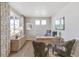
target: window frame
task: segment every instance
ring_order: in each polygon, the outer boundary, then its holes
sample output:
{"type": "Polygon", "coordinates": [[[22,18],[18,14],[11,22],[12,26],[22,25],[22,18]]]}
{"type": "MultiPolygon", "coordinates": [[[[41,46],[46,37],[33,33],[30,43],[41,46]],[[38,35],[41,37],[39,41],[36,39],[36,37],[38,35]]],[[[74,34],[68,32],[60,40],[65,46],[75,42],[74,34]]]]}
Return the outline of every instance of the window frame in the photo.
{"type": "MultiPolygon", "coordinates": [[[[15,25],[16,22],[16,18],[18,21],[19,21],[18,24],[19,25],[18,28],[20,27],[20,22],[18,16],[17,19],[16,16],[10,16],[10,33],[11,36],[16,34],[16,32],[14,32],[18,29],[16,29],[16,23],[15,25]],[[12,19],[14,22],[14,24],[12,25],[11,22],[12,19]],[[13,32],[11,33],[12,28],[11,28],[11,26],[13,26],[13,28],[13,32]]],[[[18,31],[19,31],[20,30],[18,30],[18,31]]]]}
{"type": "Polygon", "coordinates": [[[36,25],[41,25],[41,21],[39,20],[36,20],[35,21],[35,25],[36,25]],[[39,21],[39,24],[38,23],[38,21],[39,21]]]}

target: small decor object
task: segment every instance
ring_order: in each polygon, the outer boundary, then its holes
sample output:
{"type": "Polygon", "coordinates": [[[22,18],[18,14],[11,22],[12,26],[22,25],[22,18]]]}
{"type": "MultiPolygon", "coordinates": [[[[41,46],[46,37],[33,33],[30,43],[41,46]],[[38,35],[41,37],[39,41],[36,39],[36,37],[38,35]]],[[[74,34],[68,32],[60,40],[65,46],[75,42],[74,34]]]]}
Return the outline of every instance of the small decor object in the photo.
{"type": "Polygon", "coordinates": [[[59,36],[61,39],[61,32],[59,32],[59,36]]]}
{"type": "Polygon", "coordinates": [[[65,30],[65,17],[61,17],[55,21],[55,29],[58,30],[65,30]]]}
{"type": "Polygon", "coordinates": [[[18,35],[16,35],[15,38],[18,39],[18,35]]]}
{"type": "Polygon", "coordinates": [[[55,36],[53,37],[57,36],[57,31],[53,31],[52,34],[52,36],[55,36]]]}
{"type": "Polygon", "coordinates": [[[51,36],[51,30],[47,30],[45,36],[51,36]]]}

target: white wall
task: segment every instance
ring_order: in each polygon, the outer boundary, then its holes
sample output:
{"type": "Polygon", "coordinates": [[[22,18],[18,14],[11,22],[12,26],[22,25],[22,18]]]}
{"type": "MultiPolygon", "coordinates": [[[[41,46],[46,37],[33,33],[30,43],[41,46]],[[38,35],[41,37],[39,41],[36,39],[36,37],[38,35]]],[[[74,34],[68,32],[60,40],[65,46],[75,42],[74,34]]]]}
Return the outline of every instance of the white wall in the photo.
{"type": "Polygon", "coordinates": [[[51,27],[53,32],[53,30],[55,30],[54,24],[56,19],[59,17],[65,16],[65,30],[61,31],[62,33],[62,37],[64,37],[66,41],[67,40],[75,38],[79,39],[79,3],[71,3],[66,6],[60,11],[54,16],[56,17],[52,17],[52,27],[51,27]]]}
{"type": "Polygon", "coordinates": [[[32,25],[32,29],[30,31],[26,30],[26,35],[29,36],[35,36],[33,37],[38,36],[44,36],[46,32],[46,30],[52,29],[51,28],[51,18],[49,17],[29,17],[27,18],[26,16],[26,23],[31,23],[32,25]],[[35,25],[35,20],[46,20],[46,25],[35,25]]]}

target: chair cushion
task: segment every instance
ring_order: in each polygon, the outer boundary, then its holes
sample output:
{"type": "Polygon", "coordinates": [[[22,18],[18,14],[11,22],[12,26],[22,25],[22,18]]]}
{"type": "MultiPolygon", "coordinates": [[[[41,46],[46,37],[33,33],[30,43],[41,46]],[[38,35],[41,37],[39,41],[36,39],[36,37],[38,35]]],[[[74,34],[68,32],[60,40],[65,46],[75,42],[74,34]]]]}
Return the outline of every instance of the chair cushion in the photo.
{"type": "Polygon", "coordinates": [[[75,57],[79,57],[79,40],[76,40],[73,47],[71,52],[71,56],[75,57]]]}
{"type": "Polygon", "coordinates": [[[67,41],[65,44],[66,52],[66,56],[70,56],[72,48],[76,40],[74,38],[73,40],[67,41]]]}

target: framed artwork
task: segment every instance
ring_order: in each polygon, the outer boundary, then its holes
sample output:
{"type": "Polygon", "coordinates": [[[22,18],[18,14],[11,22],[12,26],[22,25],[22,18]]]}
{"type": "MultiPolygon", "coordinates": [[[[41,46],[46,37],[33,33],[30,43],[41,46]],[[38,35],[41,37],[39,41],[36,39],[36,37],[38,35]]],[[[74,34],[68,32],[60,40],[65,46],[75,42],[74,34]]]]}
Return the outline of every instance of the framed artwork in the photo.
{"type": "Polygon", "coordinates": [[[26,23],[26,28],[27,30],[31,30],[32,28],[32,24],[30,23],[26,23]]]}
{"type": "Polygon", "coordinates": [[[55,20],[55,29],[58,30],[65,30],[65,17],[61,17],[55,20]]]}

